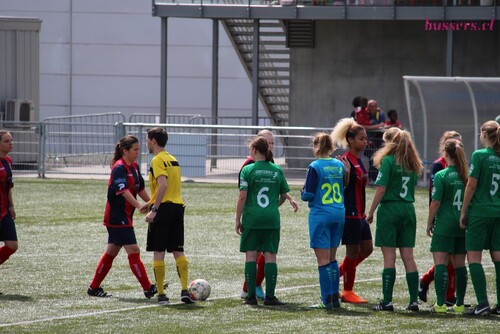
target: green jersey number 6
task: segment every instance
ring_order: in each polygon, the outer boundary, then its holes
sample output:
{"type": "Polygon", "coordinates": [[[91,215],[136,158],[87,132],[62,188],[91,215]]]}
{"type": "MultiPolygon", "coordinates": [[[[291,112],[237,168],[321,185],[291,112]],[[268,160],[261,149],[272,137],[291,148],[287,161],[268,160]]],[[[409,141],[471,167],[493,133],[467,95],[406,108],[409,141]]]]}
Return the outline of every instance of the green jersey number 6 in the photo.
{"type": "Polygon", "coordinates": [[[268,187],[264,187],[258,192],[257,197],[257,202],[260,207],[265,208],[269,205],[269,198],[265,192],[269,191],[269,189],[268,187]]]}

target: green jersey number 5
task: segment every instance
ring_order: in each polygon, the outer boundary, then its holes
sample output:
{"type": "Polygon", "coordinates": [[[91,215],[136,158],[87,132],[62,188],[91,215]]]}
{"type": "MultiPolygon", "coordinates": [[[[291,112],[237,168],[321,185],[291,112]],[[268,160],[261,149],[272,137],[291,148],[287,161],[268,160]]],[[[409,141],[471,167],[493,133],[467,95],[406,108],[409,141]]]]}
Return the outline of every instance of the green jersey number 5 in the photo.
{"type": "Polygon", "coordinates": [[[492,176],[492,185],[490,191],[490,195],[494,196],[497,192],[499,188],[500,174],[496,174],[495,172],[492,176]]]}

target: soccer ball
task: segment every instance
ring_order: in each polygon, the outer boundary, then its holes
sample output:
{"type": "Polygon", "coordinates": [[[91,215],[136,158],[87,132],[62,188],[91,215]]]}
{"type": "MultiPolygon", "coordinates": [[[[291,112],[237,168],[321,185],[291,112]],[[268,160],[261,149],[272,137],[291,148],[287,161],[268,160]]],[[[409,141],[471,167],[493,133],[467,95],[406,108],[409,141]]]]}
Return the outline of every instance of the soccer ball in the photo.
{"type": "Polygon", "coordinates": [[[206,300],[209,296],[211,292],[211,287],[209,283],[205,280],[203,279],[194,279],[189,285],[188,291],[189,291],[191,298],[196,300],[198,301],[202,301],[206,300]]]}

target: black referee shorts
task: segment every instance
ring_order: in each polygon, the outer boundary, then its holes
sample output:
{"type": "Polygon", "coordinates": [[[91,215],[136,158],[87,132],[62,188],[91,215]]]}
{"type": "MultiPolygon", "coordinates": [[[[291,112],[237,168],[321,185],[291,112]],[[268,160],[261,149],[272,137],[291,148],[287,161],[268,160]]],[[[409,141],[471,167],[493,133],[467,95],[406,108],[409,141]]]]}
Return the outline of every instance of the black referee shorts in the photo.
{"type": "Polygon", "coordinates": [[[159,207],[154,222],[149,224],[147,236],[147,251],[157,251],[161,252],[166,251],[171,254],[173,251],[184,252],[184,212],[185,208],[183,204],[163,203],[159,207]]]}

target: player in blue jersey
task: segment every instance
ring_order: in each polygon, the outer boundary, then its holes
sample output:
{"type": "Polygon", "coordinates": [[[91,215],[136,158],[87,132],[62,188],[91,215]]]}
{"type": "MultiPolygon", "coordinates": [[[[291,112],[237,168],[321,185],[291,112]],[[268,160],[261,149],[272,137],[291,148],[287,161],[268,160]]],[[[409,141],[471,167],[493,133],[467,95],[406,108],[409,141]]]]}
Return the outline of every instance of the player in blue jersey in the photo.
{"type": "Polygon", "coordinates": [[[373,309],[377,311],[394,311],[392,302],[393,292],[396,276],[396,252],[398,248],[405,267],[410,300],[407,310],[418,311],[418,285],[419,279],[417,267],[413,253],[416,235],[416,217],[414,205],[414,194],[418,176],[422,168],[422,163],[408,131],[401,130],[395,134],[390,142],[384,134],[384,146],[374,154],[374,164],[379,170],[375,184],[377,188],[366,220],[370,225],[373,221],[375,210],[377,210],[377,222],[375,236],[375,245],[381,248],[384,261],[384,268],[382,274],[382,285],[383,299],[373,309]]]}
{"type": "Polygon", "coordinates": [[[141,210],[142,206],[136,199],[138,194],[146,203],[150,199],[144,188],[144,181],[136,162],[139,152],[139,141],[136,137],[128,135],[122,138],[116,146],[111,166],[112,170],[108,185],[107,200],[103,223],[108,231],[108,243],[105,251],[98,263],[93,279],[87,292],[92,297],[110,297],[100,285],[111,268],[113,262],[122,247],[127,251],[130,268],[143,288],[145,296],[149,299],[157,293],[157,287],[150,282],[143,263],[140,258],[140,249],[137,242],[133,226],[133,215],[136,208],[141,210]]]}
{"type": "Polygon", "coordinates": [[[342,239],[342,244],[346,245],[346,255],[339,267],[340,274],[343,278],[344,286],[344,290],[341,296],[342,302],[358,304],[368,302],[356,294],[353,290],[356,274],[356,269],[359,264],[373,252],[373,243],[370,227],[365,220],[366,216],[365,212],[366,198],[365,191],[368,179],[367,171],[361,159],[361,156],[368,143],[366,130],[361,125],[357,124],[354,120],[346,118],[339,121],[334,128],[331,135],[334,141],[335,145],[348,150],[343,156],[350,163],[350,177],[344,191],[345,219],[344,229],[342,239]]]}
{"type": "Polygon", "coordinates": [[[472,155],[468,181],[466,187],[461,211],[460,222],[461,227],[466,230],[466,248],[470,274],[478,304],[478,305],[467,314],[475,316],[489,314],[490,310],[487,294],[485,273],[482,264],[482,251],[486,249],[490,251],[491,258],[494,264],[496,276],[496,291],[497,303],[495,307],[491,308],[491,313],[499,315],[500,299],[500,125],[495,121],[487,121],[480,128],[480,140],[485,148],[476,150],[472,155]]]}
{"type": "Polygon", "coordinates": [[[346,158],[336,159],[330,157],[334,150],[333,139],[327,134],[321,133],[314,136],[313,141],[313,148],[314,156],[318,159],[311,163],[308,169],[304,188],[301,195],[301,199],[307,202],[310,209],[309,218],[309,225],[310,247],[314,250],[318,264],[319,280],[322,302],[319,307],[329,309],[340,307],[339,296],[339,271],[336,254],[342,235],[345,217],[344,198],[344,185],[348,183],[349,179],[350,164],[346,158]]]}
{"type": "Polygon", "coordinates": [[[12,161],[8,154],[12,151],[13,145],[12,135],[6,130],[0,130],[0,241],[3,241],[4,245],[0,249],[0,265],[4,263],[8,258],[18,250],[18,242],[15,224],[14,221],[16,216],[12,194],[13,183],[12,174],[12,161]]]}
{"type": "Polygon", "coordinates": [[[445,295],[448,288],[449,274],[449,258],[453,259],[453,276],[456,280],[456,301],[453,305],[453,310],[460,314],[464,312],[464,299],[467,283],[467,270],[465,266],[465,231],[459,228],[460,211],[464,194],[464,189],[467,179],[468,168],[463,147],[461,140],[449,139],[443,143],[443,156],[447,167],[434,175],[432,194],[432,200],[429,207],[427,230],[427,235],[432,237],[430,249],[433,255],[435,267],[434,277],[437,300],[431,311],[437,313],[447,313],[448,309],[445,303],[445,295]]]}

